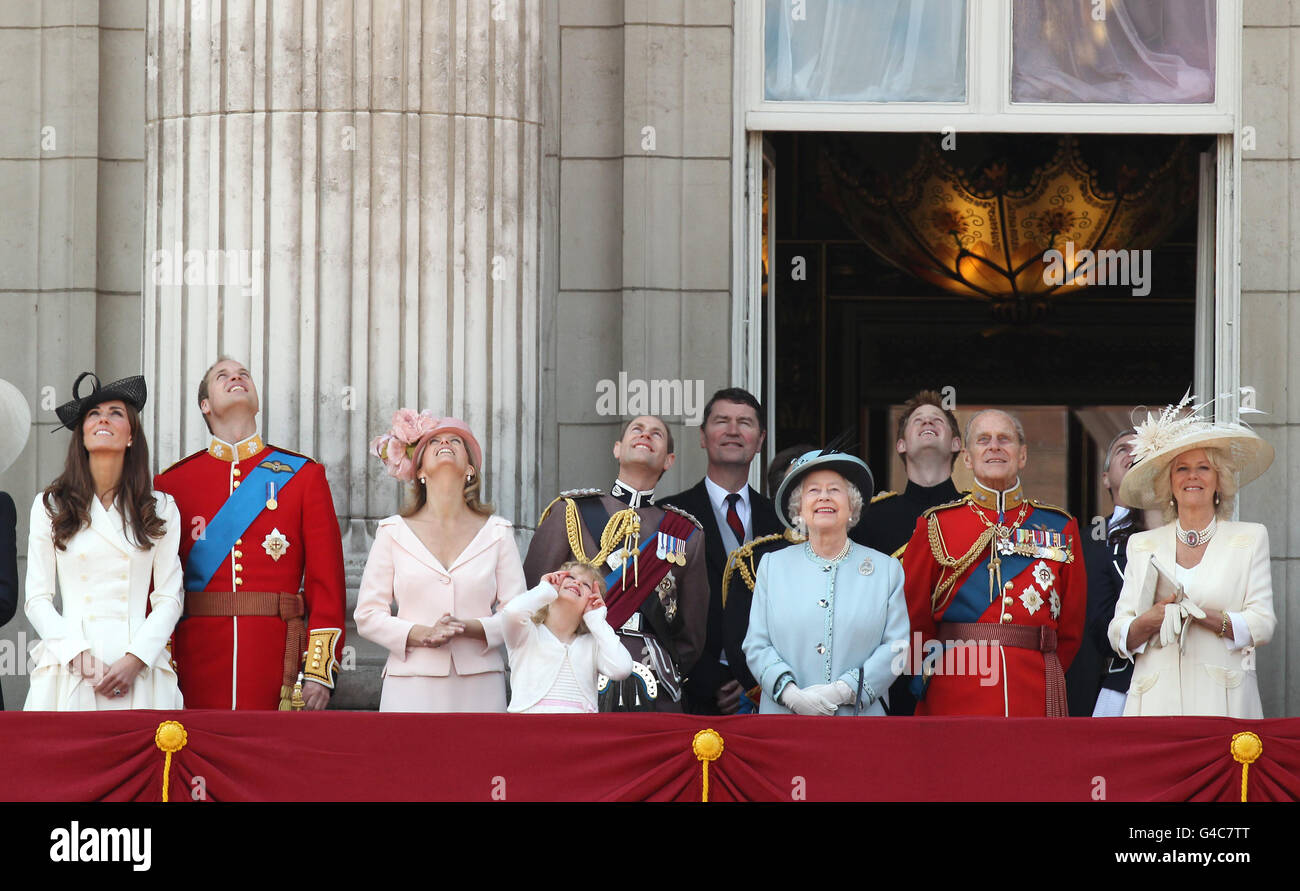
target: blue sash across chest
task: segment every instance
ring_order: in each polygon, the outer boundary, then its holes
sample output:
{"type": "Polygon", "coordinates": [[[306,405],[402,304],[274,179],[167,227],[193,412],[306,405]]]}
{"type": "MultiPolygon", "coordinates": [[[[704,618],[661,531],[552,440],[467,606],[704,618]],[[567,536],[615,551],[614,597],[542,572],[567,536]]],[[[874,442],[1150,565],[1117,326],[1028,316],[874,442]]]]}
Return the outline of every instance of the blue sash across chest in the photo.
{"type": "MultiPolygon", "coordinates": [[[[989,594],[990,574],[988,547],[966,579],[956,590],[943,617],[944,622],[976,622],[988,610],[990,602],[989,594]]],[[[1070,518],[1053,510],[1033,509],[1022,528],[1045,530],[1062,534],[1070,518]]],[[[1041,558],[1010,554],[1001,556],[1001,577],[1005,580],[1014,579],[1041,558]]]]}
{"type": "Polygon", "coordinates": [[[266,483],[273,483],[275,491],[279,492],[308,461],[306,457],[274,451],[265,456],[232,493],[217,513],[205,527],[201,538],[195,541],[186,561],[184,586],[187,591],[203,591],[217,570],[228,557],[236,542],[266,506],[266,483]]]}

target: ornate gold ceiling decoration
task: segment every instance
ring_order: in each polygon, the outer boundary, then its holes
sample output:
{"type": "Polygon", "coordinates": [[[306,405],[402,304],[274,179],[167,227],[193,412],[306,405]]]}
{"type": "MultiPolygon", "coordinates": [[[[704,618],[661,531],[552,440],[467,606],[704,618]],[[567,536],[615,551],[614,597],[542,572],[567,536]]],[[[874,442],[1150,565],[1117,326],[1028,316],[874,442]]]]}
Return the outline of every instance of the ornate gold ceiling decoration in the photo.
{"type": "Polygon", "coordinates": [[[1143,143],[1093,140],[1086,157],[1076,137],[1013,136],[960,137],[975,144],[973,152],[942,151],[935,136],[917,134],[871,139],[845,137],[829,144],[820,153],[819,170],[824,196],[858,236],[887,261],[949,292],[989,302],[996,316],[1010,322],[1042,318],[1051,300],[1099,283],[1126,284],[1130,282],[1097,282],[1107,267],[1085,260],[1101,251],[1140,251],[1158,247],[1197,204],[1197,156],[1191,142],[1150,137],[1143,143]]]}

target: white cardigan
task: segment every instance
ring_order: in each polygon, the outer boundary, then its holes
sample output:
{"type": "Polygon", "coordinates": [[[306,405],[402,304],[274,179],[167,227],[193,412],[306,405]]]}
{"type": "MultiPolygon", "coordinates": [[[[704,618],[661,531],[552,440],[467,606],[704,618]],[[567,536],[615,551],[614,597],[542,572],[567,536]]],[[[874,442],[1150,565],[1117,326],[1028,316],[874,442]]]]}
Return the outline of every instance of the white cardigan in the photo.
{"type": "Polygon", "coordinates": [[[593,710],[597,707],[596,686],[598,672],[618,681],[628,677],[633,669],[631,656],[605,619],[607,610],[603,607],[584,613],[583,620],[591,633],[578,635],[567,647],[547,629],[532,621],[533,613],[557,599],[557,591],[543,580],[534,588],[508,602],[500,613],[481,620],[490,640],[495,632],[501,634],[506,643],[511,671],[511,698],[507,712],[516,713],[528,711],[547,695],[558,677],[566,652],[584,696],[593,710]]]}

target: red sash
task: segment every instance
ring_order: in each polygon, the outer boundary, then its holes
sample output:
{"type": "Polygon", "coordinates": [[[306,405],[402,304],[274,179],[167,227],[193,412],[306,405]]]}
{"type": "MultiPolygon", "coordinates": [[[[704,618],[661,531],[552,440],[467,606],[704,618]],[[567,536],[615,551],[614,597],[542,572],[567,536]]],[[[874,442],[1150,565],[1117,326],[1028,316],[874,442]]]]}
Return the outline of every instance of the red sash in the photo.
{"type": "Polygon", "coordinates": [[[658,532],[686,541],[699,529],[690,521],[676,512],[665,511],[657,529],[641,542],[637,567],[630,558],[621,570],[617,569],[606,577],[607,592],[604,598],[608,610],[607,621],[612,628],[618,629],[634,614],[675,566],[657,555],[658,532]]]}

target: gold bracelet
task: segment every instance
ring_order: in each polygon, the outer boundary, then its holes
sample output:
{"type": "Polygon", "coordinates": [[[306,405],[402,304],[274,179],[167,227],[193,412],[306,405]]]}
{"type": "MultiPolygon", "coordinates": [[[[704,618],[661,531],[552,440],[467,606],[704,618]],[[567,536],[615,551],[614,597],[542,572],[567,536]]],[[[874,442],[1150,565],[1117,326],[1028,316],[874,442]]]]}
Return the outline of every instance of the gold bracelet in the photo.
{"type": "Polygon", "coordinates": [[[1226,635],[1229,623],[1229,617],[1226,611],[1222,613],[1222,623],[1219,635],[1221,638],[1226,637],[1226,635]]]}

